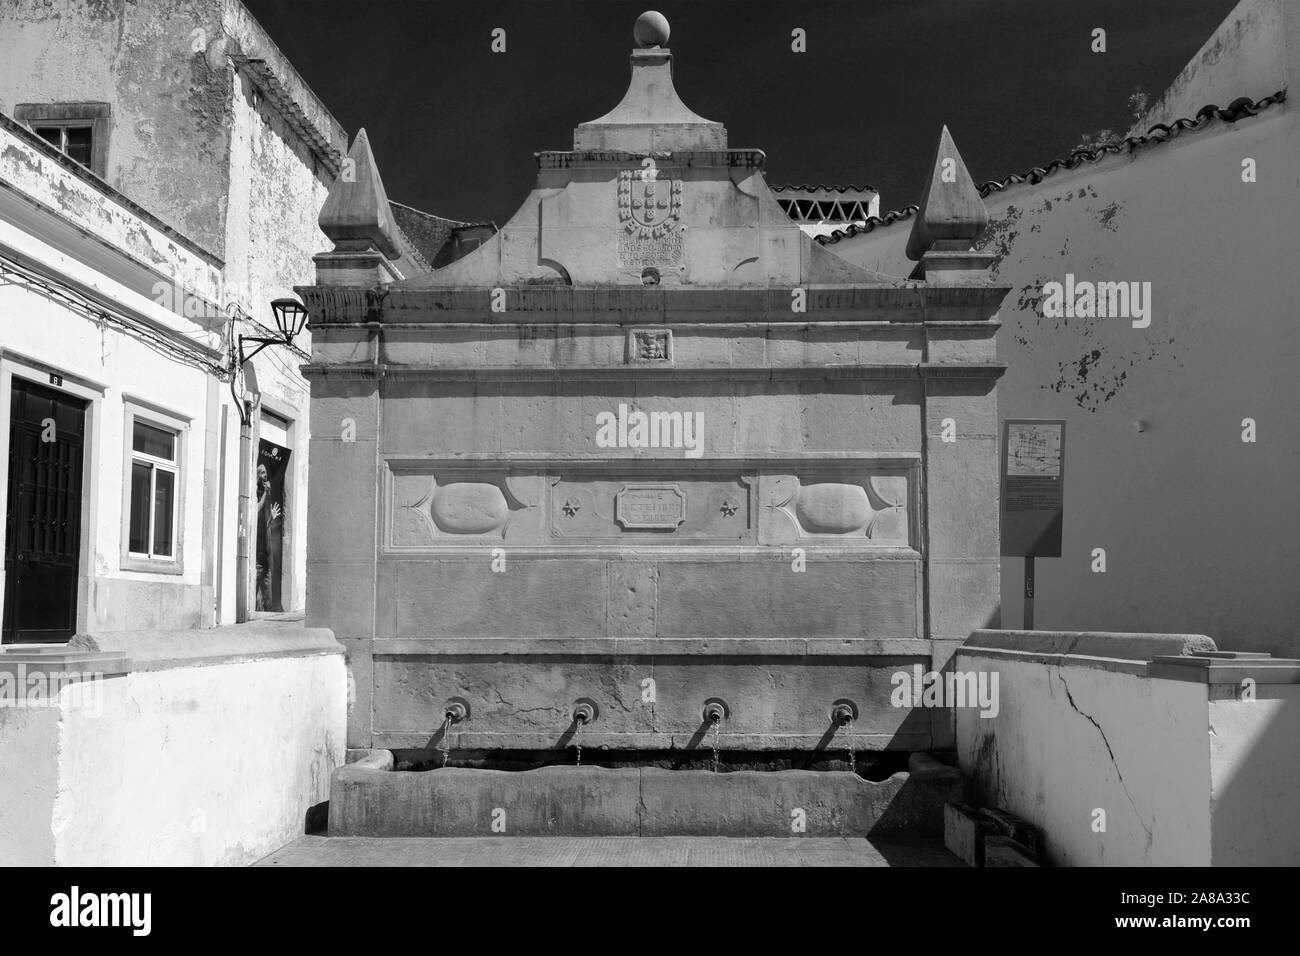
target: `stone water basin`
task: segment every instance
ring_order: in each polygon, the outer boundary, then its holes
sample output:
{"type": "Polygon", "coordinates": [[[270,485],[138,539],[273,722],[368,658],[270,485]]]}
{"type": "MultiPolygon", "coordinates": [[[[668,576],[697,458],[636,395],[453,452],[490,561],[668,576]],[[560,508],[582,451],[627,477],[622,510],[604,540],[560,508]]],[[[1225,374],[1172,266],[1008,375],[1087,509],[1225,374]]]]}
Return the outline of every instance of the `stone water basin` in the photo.
{"type": "Polygon", "coordinates": [[[961,773],[925,754],[912,754],[908,768],[878,782],[850,772],[790,769],[717,772],[650,767],[549,766],[521,771],[447,767],[424,771],[395,771],[392,751],[378,750],[334,771],[330,787],[329,832],[331,836],[406,837],[501,836],[746,836],[934,837],[942,834],[944,803],[965,800],[961,773]]]}

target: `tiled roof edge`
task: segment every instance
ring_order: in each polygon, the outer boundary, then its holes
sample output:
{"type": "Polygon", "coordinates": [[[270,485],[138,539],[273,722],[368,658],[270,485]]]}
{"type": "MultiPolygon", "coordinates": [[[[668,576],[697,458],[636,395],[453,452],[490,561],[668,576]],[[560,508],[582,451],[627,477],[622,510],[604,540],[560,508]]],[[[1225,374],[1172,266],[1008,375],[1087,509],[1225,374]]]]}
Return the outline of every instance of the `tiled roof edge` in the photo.
{"type": "Polygon", "coordinates": [[[393,206],[399,206],[421,217],[446,223],[452,228],[460,226],[475,225],[480,224],[465,221],[455,220],[422,210],[390,199],[389,204],[393,206]]]}
{"type": "Polygon", "coordinates": [[[237,68],[245,70],[253,84],[280,114],[291,129],[295,132],[310,151],[332,176],[338,177],[344,153],[331,143],[328,129],[322,129],[306,112],[278,77],[270,63],[263,59],[251,58],[236,50],[227,54],[237,68]]]}
{"type": "MultiPolygon", "coordinates": [[[[1210,104],[1198,111],[1194,118],[1181,118],[1170,124],[1156,123],[1142,136],[1129,136],[1092,149],[1076,149],[1065,160],[1054,160],[1045,165],[998,180],[989,181],[977,186],[982,198],[1014,185],[1025,183],[1036,184],[1055,172],[1077,168],[1085,163],[1097,162],[1108,154],[1130,153],[1174,139],[1185,131],[1199,131],[1215,120],[1230,122],[1255,115],[1286,100],[1287,91],[1283,89],[1253,102],[1247,97],[1240,97],[1224,108],[1210,104]]],[[[845,230],[836,230],[828,235],[816,237],[815,241],[824,245],[836,243],[842,239],[870,232],[875,228],[910,218],[918,211],[918,206],[914,204],[887,213],[882,217],[870,217],[863,226],[852,224],[845,230]]]]}
{"type": "Polygon", "coordinates": [[[878,192],[876,187],[868,184],[860,186],[851,184],[847,185],[801,184],[791,184],[777,185],[769,184],[769,188],[774,192],[778,193],[788,191],[827,192],[845,193],[850,192],[878,192]]]}

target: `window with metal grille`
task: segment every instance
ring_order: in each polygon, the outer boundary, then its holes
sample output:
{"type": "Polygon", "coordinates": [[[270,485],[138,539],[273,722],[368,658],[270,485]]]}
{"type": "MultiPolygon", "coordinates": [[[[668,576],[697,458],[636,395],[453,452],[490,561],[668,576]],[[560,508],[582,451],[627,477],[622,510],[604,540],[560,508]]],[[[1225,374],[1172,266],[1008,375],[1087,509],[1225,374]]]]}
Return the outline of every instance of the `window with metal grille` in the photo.
{"type": "Polygon", "coordinates": [[[133,423],[130,477],[130,509],[128,523],[128,553],[134,557],[174,560],[176,556],[176,519],[179,477],[177,432],[137,419],[133,423]]]}

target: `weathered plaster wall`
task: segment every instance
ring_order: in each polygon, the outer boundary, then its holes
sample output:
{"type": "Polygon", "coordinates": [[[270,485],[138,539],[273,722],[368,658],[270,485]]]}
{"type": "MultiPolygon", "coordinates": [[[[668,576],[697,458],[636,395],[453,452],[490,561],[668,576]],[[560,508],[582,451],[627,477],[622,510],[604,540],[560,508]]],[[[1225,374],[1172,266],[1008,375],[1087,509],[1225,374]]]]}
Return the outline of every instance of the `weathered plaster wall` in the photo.
{"type": "MultiPolygon", "coordinates": [[[[49,706],[0,709],[0,786],[0,865],[248,865],[303,833],[309,809],[328,799],[330,773],[343,762],[346,680],[341,649],[328,631],[313,631],[291,624],[267,623],[208,631],[188,642],[186,632],[107,632],[91,639],[102,650],[129,654],[131,670],[77,687],[65,687],[49,706]]],[[[63,669],[61,664],[28,665],[26,672],[63,669]]]]}
{"type": "MultiPolygon", "coordinates": [[[[991,225],[984,246],[1002,256],[993,275],[1013,287],[1000,316],[999,354],[1010,366],[998,389],[1001,417],[1066,418],[1066,511],[1062,559],[1037,561],[1036,624],[1056,628],[1207,632],[1223,646],[1294,655],[1300,648],[1294,625],[1300,606],[1291,571],[1300,561],[1300,526],[1291,476],[1300,471],[1300,446],[1292,426],[1300,411],[1293,366],[1300,339],[1292,314],[1300,284],[1287,241],[1300,210],[1293,160],[1300,143],[1294,107],[1284,104],[1234,124],[1218,123],[1160,146],[1051,176],[1037,186],[1018,186],[988,197],[991,225]],[[1082,281],[1150,281],[1154,306],[1150,328],[1136,329],[1124,318],[1051,319],[1041,316],[1041,287],[1069,272],[1082,281]],[[1258,183],[1243,183],[1241,163],[1246,156],[1257,161],[1258,183]],[[1107,572],[1091,571],[1093,548],[1106,549],[1107,572]],[[1257,421],[1258,441],[1241,442],[1244,418],[1257,421]]],[[[898,269],[909,225],[905,222],[828,247],[871,269],[898,269]]],[[[1022,560],[1005,559],[1002,566],[1002,598],[1009,624],[1019,624],[1022,560]]],[[[1276,88],[1241,91],[1259,97],[1276,88]]]]}
{"type": "Polygon", "coordinates": [[[59,714],[56,708],[17,706],[0,706],[0,866],[50,866],[54,860],[54,841],[50,823],[50,812],[59,786],[55,762],[51,757],[57,749],[59,714]]]}
{"type": "Polygon", "coordinates": [[[112,117],[106,181],[218,256],[225,251],[224,214],[229,182],[228,163],[232,76],[222,55],[208,59],[205,42],[221,34],[221,0],[171,0],[167,3],[137,3],[126,0],[63,0],[60,11],[42,0],[15,0],[0,10],[0,108],[10,111],[19,102],[108,101],[112,117]],[[192,50],[199,35],[203,38],[199,53],[192,50]]]}
{"type": "Polygon", "coordinates": [[[1211,861],[1210,759],[1205,721],[1206,685],[1179,681],[1153,680],[1100,663],[1059,666],[1035,661],[1012,660],[959,649],[955,659],[960,671],[987,671],[999,674],[1000,709],[995,717],[982,717],[973,707],[955,710],[959,763],[972,781],[972,796],[979,805],[1004,807],[1043,829],[1046,855],[1054,864],[1076,866],[1210,865],[1211,861]],[[1093,831],[1097,809],[1105,812],[1105,832],[1093,831]]]}
{"type": "Polygon", "coordinates": [[[65,714],[59,729],[59,793],[54,809],[55,863],[62,865],[247,865],[302,834],[307,808],[328,799],[329,774],[342,762],[345,681],[341,656],[333,655],[190,667],[134,673],[109,685],[102,718],[75,711],[65,714]],[[160,767],[182,776],[160,787],[160,767]]]}

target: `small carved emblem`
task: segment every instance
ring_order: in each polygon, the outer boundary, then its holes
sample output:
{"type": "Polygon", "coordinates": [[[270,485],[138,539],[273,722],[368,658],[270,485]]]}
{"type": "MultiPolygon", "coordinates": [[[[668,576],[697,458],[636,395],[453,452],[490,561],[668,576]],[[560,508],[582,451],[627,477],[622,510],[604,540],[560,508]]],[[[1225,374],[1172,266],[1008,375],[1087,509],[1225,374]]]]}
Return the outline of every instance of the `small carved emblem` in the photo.
{"type": "Polygon", "coordinates": [[[632,329],[628,331],[627,354],[629,362],[673,362],[673,339],[671,329],[632,329]]]}

